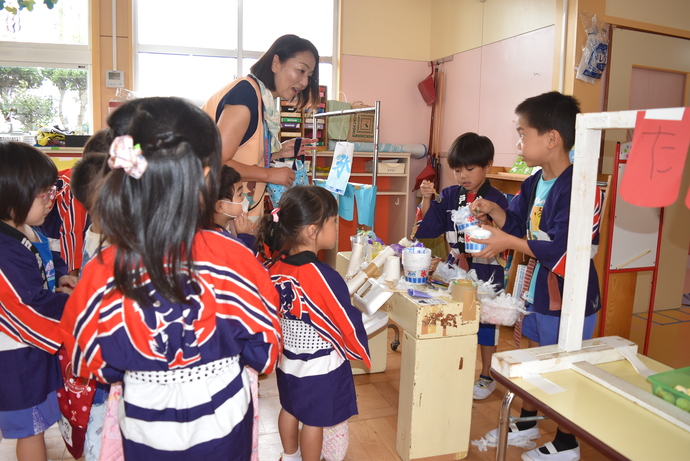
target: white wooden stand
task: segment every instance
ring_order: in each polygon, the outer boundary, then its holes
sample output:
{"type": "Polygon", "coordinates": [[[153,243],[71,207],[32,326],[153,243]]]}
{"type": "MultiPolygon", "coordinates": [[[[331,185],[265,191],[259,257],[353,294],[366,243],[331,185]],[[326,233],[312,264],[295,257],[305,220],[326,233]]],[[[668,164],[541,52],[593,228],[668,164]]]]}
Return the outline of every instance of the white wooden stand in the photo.
{"type": "Polygon", "coordinates": [[[607,129],[630,129],[635,127],[637,111],[625,111],[583,114],[577,114],[576,133],[566,267],[558,345],[512,351],[495,354],[492,359],[492,368],[505,377],[532,379],[534,384],[551,393],[557,392],[556,386],[544,379],[535,379],[535,375],[571,369],[593,380],[602,386],[636,403],[684,430],[690,431],[690,415],[644,390],[630,385],[617,377],[598,368],[593,365],[621,360],[625,356],[634,366],[637,359],[637,348],[635,344],[617,337],[599,338],[583,342],[582,338],[587,290],[591,247],[592,213],[595,198],[598,161],[601,143],[601,131],[607,129]]]}

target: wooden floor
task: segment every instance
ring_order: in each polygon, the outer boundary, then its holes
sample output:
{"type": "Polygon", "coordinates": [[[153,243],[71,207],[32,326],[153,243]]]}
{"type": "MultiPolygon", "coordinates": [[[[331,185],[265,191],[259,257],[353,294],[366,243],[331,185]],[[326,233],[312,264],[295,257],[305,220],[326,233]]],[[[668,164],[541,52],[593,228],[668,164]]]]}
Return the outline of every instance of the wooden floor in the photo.
{"type": "MultiPolygon", "coordinates": [[[[388,350],[386,372],[354,376],[360,414],[350,419],[350,445],[347,459],[351,461],[375,461],[400,460],[395,448],[401,347],[396,351],[388,350]]],[[[282,450],[277,425],[277,417],[280,407],[274,374],[260,379],[260,442],[259,457],[261,461],[278,461],[282,450]]],[[[497,426],[498,414],[505,389],[500,387],[486,400],[474,402],[472,410],[472,422],[470,440],[478,439],[497,426]]],[[[74,460],[66,451],[56,425],[46,432],[49,460],[74,460]]],[[[553,439],[557,427],[552,421],[546,420],[538,423],[543,436],[536,441],[540,445],[553,439]]],[[[14,440],[1,440],[0,445],[0,461],[16,461],[14,440]]],[[[485,452],[480,452],[475,446],[470,445],[467,460],[495,460],[495,448],[485,452]]],[[[511,328],[502,328],[499,351],[513,349],[511,328]]],[[[583,444],[582,460],[606,460],[604,456],[583,444]]],[[[508,461],[519,461],[523,448],[509,447],[507,457],[508,461]]],[[[452,460],[454,456],[427,458],[427,460],[452,460]]],[[[512,408],[517,412],[522,402],[516,398],[512,408]]],[[[389,329],[389,344],[393,339],[393,332],[389,329]]],[[[477,367],[480,363],[477,356],[477,367]]]]}
{"type": "MultiPolygon", "coordinates": [[[[395,450],[401,346],[395,352],[388,348],[386,372],[354,376],[360,414],[350,419],[350,446],[347,459],[351,461],[372,461],[401,460],[395,450]]],[[[649,356],[675,368],[690,366],[690,321],[675,322],[668,320],[670,313],[666,312],[652,327],[649,356]]],[[[260,444],[259,455],[261,461],[278,461],[282,450],[277,425],[277,417],[280,407],[274,374],[260,378],[260,444]]],[[[473,402],[470,440],[477,440],[496,427],[502,398],[506,390],[500,387],[487,399],[473,402]]],[[[74,460],[65,449],[56,425],[45,432],[49,460],[74,460]]],[[[639,344],[641,353],[646,321],[637,315],[632,317],[631,339],[639,344]]],[[[470,444],[467,460],[474,461],[495,460],[495,449],[491,448],[485,452],[480,452],[476,446],[470,444]]],[[[557,427],[552,421],[546,420],[538,423],[543,437],[535,441],[540,445],[553,439],[557,427]]],[[[0,443],[0,461],[15,461],[15,441],[3,439],[0,443]]],[[[513,350],[512,329],[502,327],[498,351],[513,350]]],[[[607,459],[584,443],[581,449],[583,461],[607,459]]],[[[523,448],[509,447],[507,457],[508,461],[519,461],[523,448]]],[[[685,319],[684,315],[690,316],[689,306],[681,306],[672,316],[685,319]]],[[[513,406],[514,414],[520,408],[521,402],[516,398],[513,406]]],[[[433,460],[450,460],[454,457],[437,457],[433,460]]],[[[389,344],[393,339],[393,331],[389,330],[389,344]]],[[[481,359],[477,356],[477,376],[481,359]]]]}

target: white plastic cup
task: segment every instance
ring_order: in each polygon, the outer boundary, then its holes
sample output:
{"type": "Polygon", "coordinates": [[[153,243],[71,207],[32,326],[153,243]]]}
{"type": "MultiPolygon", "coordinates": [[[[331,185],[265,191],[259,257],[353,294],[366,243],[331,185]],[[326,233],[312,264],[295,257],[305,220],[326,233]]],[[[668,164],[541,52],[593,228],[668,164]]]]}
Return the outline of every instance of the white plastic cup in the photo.
{"type": "Polygon", "coordinates": [[[458,227],[458,232],[467,232],[473,229],[479,229],[479,222],[474,215],[468,213],[458,227]]]}
{"type": "Polygon", "coordinates": [[[410,283],[417,284],[422,284],[427,282],[431,260],[431,249],[422,247],[411,247],[403,249],[402,256],[402,263],[405,280],[410,283]]]}
{"type": "Polygon", "coordinates": [[[363,258],[364,248],[363,244],[359,243],[353,243],[353,247],[351,255],[346,272],[346,276],[350,277],[356,274],[363,262],[363,258]]]}
{"type": "Polygon", "coordinates": [[[465,231],[464,244],[465,249],[465,253],[477,253],[483,250],[487,246],[484,244],[475,243],[472,239],[485,239],[491,237],[492,234],[490,230],[477,227],[465,231]]]}
{"type": "Polygon", "coordinates": [[[384,267],[384,271],[386,275],[385,280],[394,282],[398,281],[401,275],[400,261],[400,257],[396,256],[388,256],[385,263],[384,267]]]}

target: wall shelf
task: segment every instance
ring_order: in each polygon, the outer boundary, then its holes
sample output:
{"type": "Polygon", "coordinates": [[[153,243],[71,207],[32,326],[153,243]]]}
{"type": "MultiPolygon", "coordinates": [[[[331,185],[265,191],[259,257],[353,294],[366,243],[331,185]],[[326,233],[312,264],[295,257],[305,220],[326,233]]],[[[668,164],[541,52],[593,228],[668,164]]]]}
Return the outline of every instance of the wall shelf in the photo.
{"type": "MultiPolygon", "coordinates": [[[[378,153],[378,160],[395,159],[404,164],[404,173],[394,173],[378,174],[376,184],[377,188],[376,211],[374,222],[374,232],[387,244],[396,243],[408,234],[408,206],[410,183],[410,163],[411,153],[378,153]]],[[[357,223],[357,212],[355,207],[354,219],[349,221],[338,218],[338,238],[334,253],[351,250],[350,236],[355,235],[358,229],[370,229],[357,223]]],[[[349,182],[367,184],[373,184],[374,177],[372,172],[366,172],[364,164],[374,158],[374,152],[354,152],[352,170],[349,182]]],[[[316,167],[330,167],[333,157],[333,151],[318,151],[316,155],[316,167]]],[[[316,179],[327,179],[328,173],[316,173],[316,179]]]]}

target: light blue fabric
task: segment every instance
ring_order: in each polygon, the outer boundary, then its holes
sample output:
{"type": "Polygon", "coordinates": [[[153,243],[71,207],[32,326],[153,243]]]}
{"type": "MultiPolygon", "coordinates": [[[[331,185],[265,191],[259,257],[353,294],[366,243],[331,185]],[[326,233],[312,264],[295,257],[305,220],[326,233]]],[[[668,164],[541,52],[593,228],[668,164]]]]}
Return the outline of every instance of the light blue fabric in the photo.
{"type": "Polygon", "coordinates": [[[374,222],[376,199],[376,192],[377,188],[375,186],[360,184],[356,184],[354,188],[354,193],[356,200],[358,219],[357,218],[358,224],[372,227],[374,222]]]}
{"type": "MultiPolygon", "coordinates": [[[[309,185],[309,181],[307,175],[306,168],[301,160],[297,159],[294,162],[295,179],[292,186],[299,185],[309,185]]],[[[267,191],[274,208],[277,207],[281,197],[289,187],[287,187],[282,185],[267,183],[267,191]]],[[[281,166],[285,168],[289,166],[281,166]]]]}
{"type": "MultiPolygon", "coordinates": [[[[315,179],[314,181],[314,185],[318,186],[328,190],[326,187],[326,180],[320,179],[315,179]]],[[[341,196],[338,194],[332,191],[330,191],[336,200],[339,200],[341,196]]]]}
{"type": "Polygon", "coordinates": [[[350,221],[354,220],[355,194],[355,188],[353,184],[347,184],[344,194],[339,197],[339,216],[343,219],[350,221]]]}

